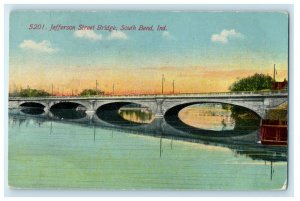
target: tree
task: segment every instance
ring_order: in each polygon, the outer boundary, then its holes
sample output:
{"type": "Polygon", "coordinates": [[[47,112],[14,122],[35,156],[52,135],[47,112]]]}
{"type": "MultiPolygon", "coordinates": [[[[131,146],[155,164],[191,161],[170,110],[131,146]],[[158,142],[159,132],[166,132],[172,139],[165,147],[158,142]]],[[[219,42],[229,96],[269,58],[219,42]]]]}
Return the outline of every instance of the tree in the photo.
{"type": "Polygon", "coordinates": [[[19,93],[15,95],[22,97],[38,97],[49,96],[51,95],[47,92],[43,90],[33,89],[28,88],[26,89],[21,89],[19,93]]]}
{"type": "Polygon", "coordinates": [[[271,76],[262,74],[257,74],[257,73],[255,74],[247,77],[237,81],[232,84],[229,88],[230,91],[250,91],[267,90],[271,90],[272,88],[273,80],[271,76]]]}
{"type": "Polygon", "coordinates": [[[105,93],[103,91],[92,89],[85,89],[78,95],[83,96],[91,96],[102,95],[105,93]]]}

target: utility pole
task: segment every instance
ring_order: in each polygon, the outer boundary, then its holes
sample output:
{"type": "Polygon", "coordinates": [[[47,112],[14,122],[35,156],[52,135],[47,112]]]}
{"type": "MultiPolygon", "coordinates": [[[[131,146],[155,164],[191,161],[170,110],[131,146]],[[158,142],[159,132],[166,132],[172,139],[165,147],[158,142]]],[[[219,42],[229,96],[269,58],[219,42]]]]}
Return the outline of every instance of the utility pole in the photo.
{"type": "Polygon", "coordinates": [[[164,74],[162,74],[162,95],[164,92],[164,81],[165,77],[164,79],[164,74]]]}
{"type": "Polygon", "coordinates": [[[113,96],[114,94],[114,82],[113,84],[113,96]]]}
{"type": "Polygon", "coordinates": [[[275,67],[275,63],[274,66],[273,76],[274,84],[276,82],[275,77],[276,70],[275,67]]]}
{"type": "Polygon", "coordinates": [[[173,79],[173,95],[174,93],[175,85],[175,81],[173,79]]]}
{"type": "Polygon", "coordinates": [[[53,97],[53,82],[52,85],[52,90],[51,94],[53,97]]]}
{"type": "Polygon", "coordinates": [[[96,92],[98,88],[98,83],[96,79],[96,92]]]}

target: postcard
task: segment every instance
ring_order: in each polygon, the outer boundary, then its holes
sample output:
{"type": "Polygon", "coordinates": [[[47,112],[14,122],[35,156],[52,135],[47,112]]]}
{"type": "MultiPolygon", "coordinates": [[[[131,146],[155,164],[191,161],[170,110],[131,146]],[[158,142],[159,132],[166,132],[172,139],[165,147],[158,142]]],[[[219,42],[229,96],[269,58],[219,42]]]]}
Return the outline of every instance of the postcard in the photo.
{"type": "Polygon", "coordinates": [[[120,11],[22,10],[15,10],[10,13],[9,28],[9,85],[8,152],[8,186],[13,189],[81,189],[116,190],[228,190],[241,191],[286,190],[288,186],[288,68],[289,13],[280,11],[265,12],[219,11],[120,11]]]}

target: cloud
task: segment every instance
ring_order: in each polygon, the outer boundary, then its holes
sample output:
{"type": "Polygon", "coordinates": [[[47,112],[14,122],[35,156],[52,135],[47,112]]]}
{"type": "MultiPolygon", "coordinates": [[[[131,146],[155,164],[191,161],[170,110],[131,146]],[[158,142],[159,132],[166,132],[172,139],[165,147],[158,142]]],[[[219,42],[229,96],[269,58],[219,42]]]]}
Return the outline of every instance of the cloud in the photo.
{"type": "Polygon", "coordinates": [[[74,32],[74,36],[78,38],[82,38],[87,39],[93,41],[97,41],[102,39],[102,35],[101,34],[97,34],[92,30],[77,30],[74,32]]]}
{"type": "Polygon", "coordinates": [[[18,46],[21,48],[27,50],[33,50],[38,52],[53,53],[57,51],[58,49],[53,48],[51,42],[47,40],[44,40],[39,43],[32,40],[25,40],[18,46]]]}
{"type": "Polygon", "coordinates": [[[163,31],[162,33],[162,37],[168,39],[173,39],[173,36],[167,31],[163,31]]]}
{"type": "Polygon", "coordinates": [[[124,40],[128,39],[128,37],[124,32],[120,31],[113,30],[109,36],[108,35],[108,40],[124,40]]]}
{"type": "Polygon", "coordinates": [[[220,34],[213,34],[211,37],[211,41],[215,42],[219,42],[224,44],[228,43],[228,39],[230,38],[237,37],[242,37],[243,35],[235,30],[236,29],[233,29],[229,30],[225,29],[223,30],[222,30],[220,34]]]}
{"type": "Polygon", "coordinates": [[[124,40],[128,39],[128,37],[124,32],[120,31],[113,30],[107,37],[103,38],[101,34],[98,34],[96,33],[92,30],[78,30],[74,32],[74,36],[78,38],[83,38],[94,41],[105,40],[124,40]]]}

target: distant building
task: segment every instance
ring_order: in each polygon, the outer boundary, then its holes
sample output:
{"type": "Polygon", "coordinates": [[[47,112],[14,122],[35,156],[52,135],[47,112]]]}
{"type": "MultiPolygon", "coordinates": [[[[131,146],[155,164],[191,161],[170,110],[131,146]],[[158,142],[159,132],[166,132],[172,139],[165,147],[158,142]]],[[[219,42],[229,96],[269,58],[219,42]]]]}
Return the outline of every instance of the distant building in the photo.
{"type": "Polygon", "coordinates": [[[288,82],[285,78],[283,82],[273,82],[273,90],[287,90],[288,88],[288,82]]]}

